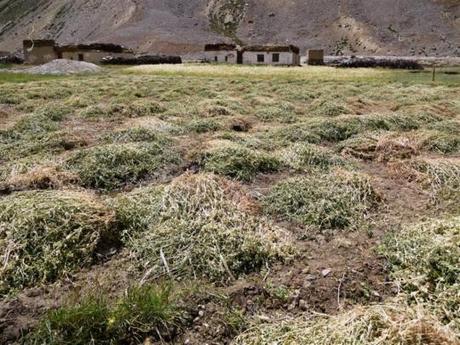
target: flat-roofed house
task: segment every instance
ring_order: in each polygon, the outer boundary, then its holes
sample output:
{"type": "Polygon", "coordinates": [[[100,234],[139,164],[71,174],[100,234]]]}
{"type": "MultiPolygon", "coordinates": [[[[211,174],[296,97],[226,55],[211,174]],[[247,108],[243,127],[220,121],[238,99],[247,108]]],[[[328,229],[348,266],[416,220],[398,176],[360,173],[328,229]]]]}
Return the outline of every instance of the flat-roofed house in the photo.
{"type": "Polygon", "coordinates": [[[242,57],[242,64],[263,65],[281,65],[296,66],[300,65],[300,51],[298,47],[291,45],[286,46],[276,45],[263,45],[259,46],[248,46],[243,48],[242,57]]]}
{"type": "Polygon", "coordinates": [[[230,44],[221,43],[219,44],[209,44],[205,45],[205,57],[206,61],[210,62],[223,63],[227,63],[232,64],[241,63],[239,58],[241,54],[236,45],[230,44]]]}
{"type": "Polygon", "coordinates": [[[24,40],[23,44],[24,54],[24,60],[26,64],[41,64],[49,62],[56,59],[65,59],[92,62],[93,63],[100,63],[104,57],[116,57],[127,58],[134,57],[134,52],[130,49],[124,47],[120,45],[101,43],[83,44],[65,45],[61,46],[56,44],[55,40],[24,40]]]}

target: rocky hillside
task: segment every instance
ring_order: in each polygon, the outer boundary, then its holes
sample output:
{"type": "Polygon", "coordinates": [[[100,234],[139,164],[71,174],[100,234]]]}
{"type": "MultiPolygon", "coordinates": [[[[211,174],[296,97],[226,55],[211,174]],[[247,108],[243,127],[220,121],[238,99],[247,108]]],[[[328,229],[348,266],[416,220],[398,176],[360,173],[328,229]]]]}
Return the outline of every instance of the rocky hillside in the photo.
{"type": "Polygon", "coordinates": [[[204,43],[220,41],[224,39],[244,43],[290,43],[298,45],[303,49],[314,47],[324,47],[329,54],[349,53],[419,55],[460,55],[460,0],[247,0],[60,0],[0,0],[0,50],[17,50],[23,38],[55,38],[60,43],[104,41],[124,44],[144,52],[155,52],[189,54],[199,53],[204,43]]]}

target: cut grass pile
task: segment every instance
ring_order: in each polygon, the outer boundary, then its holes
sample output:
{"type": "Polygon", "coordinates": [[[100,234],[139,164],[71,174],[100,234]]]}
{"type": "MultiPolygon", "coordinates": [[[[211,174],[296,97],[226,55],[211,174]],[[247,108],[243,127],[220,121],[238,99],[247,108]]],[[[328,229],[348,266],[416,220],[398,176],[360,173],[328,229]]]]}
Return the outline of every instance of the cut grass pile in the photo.
{"type": "Polygon", "coordinates": [[[353,136],[366,131],[391,131],[408,131],[417,129],[424,125],[438,121],[438,118],[429,114],[407,115],[399,114],[372,114],[363,116],[341,116],[330,119],[314,119],[308,122],[300,124],[296,124],[279,129],[270,135],[275,139],[290,142],[306,141],[311,143],[330,142],[339,142],[350,138],[353,136]]]}
{"type": "Polygon", "coordinates": [[[333,101],[326,99],[321,99],[321,98],[312,102],[308,110],[312,115],[317,116],[322,116],[333,117],[346,114],[351,114],[352,112],[343,102],[333,101]]]}
{"type": "Polygon", "coordinates": [[[126,245],[153,277],[168,274],[174,278],[187,277],[205,277],[215,281],[226,280],[260,269],[264,264],[277,260],[282,260],[290,257],[292,250],[289,235],[283,230],[275,226],[264,218],[251,215],[242,206],[251,204],[249,200],[236,184],[211,174],[184,175],[174,180],[168,186],[143,188],[121,197],[116,202],[118,220],[124,231],[124,240],[126,245]]]}
{"type": "Polygon", "coordinates": [[[387,237],[379,249],[380,254],[386,257],[389,263],[393,278],[400,287],[406,294],[410,302],[427,304],[443,323],[449,324],[460,333],[460,291],[460,217],[453,217],[449,219],[431,220],[423,223],[407,226],[402,230],[387,237]]]}
{"type": "Polygon", "coordinates": [[[173,143],[160,132],[149,128],[141,127],[135,127],[109,133],[105,138],[108,143],[120,143],[143,142],[155,142],[164,145],[173,143]]]}
{"type": "Polygon", "coordinates": [[[329,150],[313,144],[303,143],[297,143],[279,152],[280,159],[283,164],[295,170],[302,171],[308,171],[314,169],[326,171],[335,166],[340,166],[345,164],[344,160],[329,150]]]}
{"type": "Polygon", "coordinates": [[[432,201],[436,204],[444,202],[460,211],[460,196],[458,192],[460,188],[460,162],[456,159],[441,158],[437,159],[424,159],[420,158],[407,162],[396,162],[392,167],[396,176],[401,176],[410,180],[413,180],[421,184],[430,194],[432,201]]]}
{"type": "Polygon", "coordinates": [[[169,339],[174,338],[176,327],[181,323],[181,311],[169,286],[162,286],[147,285],[129,289],[125,295],[120,298],[114,303],[110,303],[106,298],[98,296],[90,296],[83,299],[80,303],[62,307],[49,313],[42,321],[36,330],[22,340],[24,344],[37,345],[45,344],[52,345],[124,344],[141,344],[147,337],[169,339]]]}
{"type": "Polygon", "coordinates": [[[168,145],[160,142],[139,142],[135,143],[113,144],[100,145],[76,152],[67,160],[66,165],[68,169],[78,175],[83,186],[110,191],[120,188],[127,184],[135,183],[147,177],[151,177],[157,174],[171,166],[180,163],[180,158],[177,152],[168,145]]]}
{"type": "Polygon", "coordinates": [[[81,116],[90,119],[94,119],[126,118],[133,118],[147,116],[153,116],[165,112],[166,108],[160,103],[153,101],[135,101],[135,102],[124,104],[125,103],[113,104],[105,104],[89,106],[81,111],[81,116]]]}
{"type": "Polygon", "coordinates": [[[275,185],[271,191],[263,200],[264,210],[269,214],[277,216],[289,221],[294,221],[307,226],[315,226],[322,230],[333,229],[358,228],[367,219],[372,208],[377,205],[380,199],[373,188],[370,179],[365,175],[338,170],[328,175],[313,175],[306,177],[290,178],[275,185]]]}
{"type": "Polygon", "coordinates": [[[243,181],[250,181],[259,173],[268,173],[277,171],[281,165],[280,161],[275,157],[269,154],[262,152],[246,148],[240,145],[234,144],[223,144],[210,150],[203,155],[201,164],[206,171],[212,172],[243,181]]]}
{"type": "Polygon", "coordinates": [[[329,317],[308,317],[286,318],[271,323],[257,324],[236,338],[231,344],[236,345],[260,345],[269,344],[292,345],[349,345],[353,344],[368,345],[420,345],[424,344],[439,345],[453,345],[458,344],[458,338],[452,330],[442,324],[426,310],[421,307],[410,307],[400,300],[393,303],[364,307],[358,306],[347,312],[329,317]]]}
{"type": "Polygon", "coordinates": [[[0,273],[0,293],[6,293],[11,289],[25,287],[47,282],[51,282],[58,278],[92,262],[98,244],[111,238],[111,229],[114,219],[113,213],[89,194],[66,191],[32,191],[13,194],[0,199],[0,255],[2,266],[0,273]]]}

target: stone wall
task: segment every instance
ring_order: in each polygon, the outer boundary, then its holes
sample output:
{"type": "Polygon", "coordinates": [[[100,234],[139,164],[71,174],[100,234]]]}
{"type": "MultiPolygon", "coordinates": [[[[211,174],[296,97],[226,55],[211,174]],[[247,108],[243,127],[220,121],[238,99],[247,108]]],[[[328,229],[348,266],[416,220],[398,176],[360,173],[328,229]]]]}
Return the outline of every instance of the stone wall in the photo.
{"type": "Polygon", "coordinates": [[[54,46],[35,46],[29,49],[24,49],[24,61],[26,64],[30,64],[34,65],[46,63],[58,58],[57,54],[55,51],[54,46]]]}
{"type": "Polygon", "coordinates": [[[130,58],[135,56],[131,53],[115,53],[99,51],[69,51],[71,52],[62,51],[62,59],[75,60],[80,60],[93,63],[99,64],[104,57],[110,56],[116,58],[130,58]]]}

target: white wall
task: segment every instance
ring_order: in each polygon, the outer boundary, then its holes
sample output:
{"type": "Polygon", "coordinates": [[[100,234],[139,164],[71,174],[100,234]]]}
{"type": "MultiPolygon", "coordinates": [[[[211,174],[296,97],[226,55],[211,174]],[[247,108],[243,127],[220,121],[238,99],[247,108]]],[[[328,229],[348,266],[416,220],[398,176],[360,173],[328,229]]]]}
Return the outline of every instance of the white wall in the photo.
{"type": "Polygon", "coordinates": [[[272,65],[299,65],[300,63],[299,55],[291,52],[261,52],[245,51],[243,54],[243,64],[249,64],[272,65]],[[260,54],[264,54],[264,62],[258,62],[256,57],[260,54]],[[279,54],[279,62],[273,62],[272,59],[273,54],[279,54]]]}
{"type": "Polygon", "coordinates": [[[225,63],[236,64],[237,62],[237,52],[236,50],[234,51],[206,51],[205,54],[205,59],[210,62],[216,62],[215,59],[217,56],[217,62],[221,63],[225,63]],[[226,60],[227,57],[227,62],[226,60]]]}

